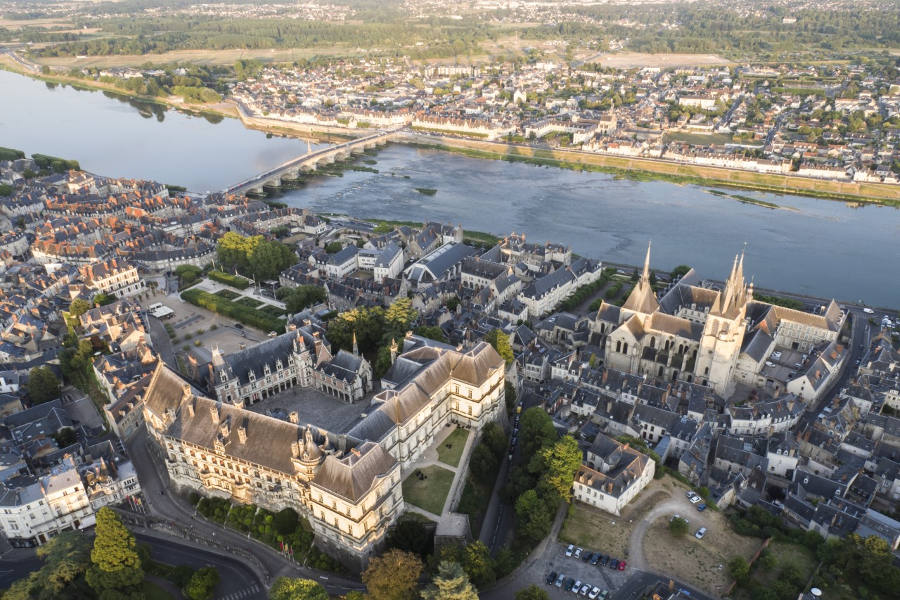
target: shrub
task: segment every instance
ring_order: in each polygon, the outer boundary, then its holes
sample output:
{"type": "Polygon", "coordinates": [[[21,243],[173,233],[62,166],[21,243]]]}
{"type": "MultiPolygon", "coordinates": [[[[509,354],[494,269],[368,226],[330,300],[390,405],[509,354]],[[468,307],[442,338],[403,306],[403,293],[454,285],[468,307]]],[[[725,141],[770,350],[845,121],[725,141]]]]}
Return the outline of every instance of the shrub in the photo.
{"type": "Polygon", "coordinates": [[[250,281],[247,279],[239,276],[226,273],[216,270],[211,270],[208,274],[209,278],[220,283],[239,289],[244,290],[250,286],[250,281]]]}
{"type": "Polygon", "coordinates": [[[284,330],[284,323],[278,319],[270,316],[256,309],[231,302],[213,294],[198,289],[189,289],[181,293],[182,299],[195,305],[239,321],[245,324],[267,332],[272,331],[280,332],[284,330]]]}

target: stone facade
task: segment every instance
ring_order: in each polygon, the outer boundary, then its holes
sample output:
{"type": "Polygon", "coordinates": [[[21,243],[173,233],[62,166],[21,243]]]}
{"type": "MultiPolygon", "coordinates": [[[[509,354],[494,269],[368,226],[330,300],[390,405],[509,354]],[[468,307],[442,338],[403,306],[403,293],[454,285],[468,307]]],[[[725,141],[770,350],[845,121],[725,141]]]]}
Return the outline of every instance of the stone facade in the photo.
{"type": "MultiPolygon", "coordinates": [[[[383,391],[375,397],[364,419],[346,433],[333,433],[316,426],[280,420],[244,409],[243,402],[227,401],[228,392],[235,393],[226,381],[216,392],[225,396],[225,400],[206,397],[161,363],[157,368],[145,394],[144,411],[146,425],[174,486],[275,510],[290,506],[310,520],[319,546],[357,568],[363,566],[382,542],[390,526],[404,510],[400,471],[434,442],[435,433],[447,422],[477,429],[498,416],[504,405],[504,361],[489,344],[481,343],[467,352],[443,348],[419,348],[396,358],[395,367],[403,366],[405,376],[394,389],[383,391]]],[[[295,378],[300,385],[299,374],[279,378],[279,386],[295,378]]],[[[275,373],[290,369],[290,363],[275,368],[275,373]]]]}

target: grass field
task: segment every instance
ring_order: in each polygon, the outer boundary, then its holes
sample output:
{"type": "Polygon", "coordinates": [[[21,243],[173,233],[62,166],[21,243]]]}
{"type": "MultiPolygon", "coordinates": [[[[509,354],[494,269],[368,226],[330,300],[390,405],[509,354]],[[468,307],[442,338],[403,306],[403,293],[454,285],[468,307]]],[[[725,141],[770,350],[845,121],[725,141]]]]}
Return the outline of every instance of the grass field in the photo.
{"type": "Polygon", "coordinates": [[[275,306],[271,305],[266,305],[259,308],[259,311],[274,317],[280,317],[284,315],[285,311],[275,306]]]}
{"type": "Polygon", "coordinates": [[[228,289],[222,289],[214,293],[217,295],[224,298],[228,300],[235,300],[240,297],[240,294],[228,289]]]}
{"type": "Polygon", "coordinates": [[[117,55],[89,56],[81,58],[69,56],[59,57],[35,57],[34,62],[44,65],[68,67],[92,67],[105,68],[119,66],[140,66],[149,62],[156,65],[175,63],[191,63],[201,65],[233,65],[238,59],[253,59],[272,63],[291,62],[316,56],[344,56],[356,54],[355,49],[336,46],[331,47],[284,49],[236,49],[214,50],[205,49],[191,50],[176,50],[157,54],[139,55],[117,55]]]}
{"type": "Polygon", "coordinates": [[[732,580],[727,569],[727,562],[739,555],[749,560],[758,549],[762,539],[740,536],[732,530],[725,517],[720,512],[706,511],[706,517],[711,523],[704,538],[700,541],[693,535],[697,528],[692,523],[690,533],[682,537],[673,537],[668,528],[668,514],[656,520],[647,531],[644,543],[644,550],[648,563],[661,572],[677,574],[678,577],[719,597],[732,580]]]}
{"type": "Polygon", "coordinates": [[[673,484],[669,479],[653,480],[631,504],[624,509],[621,518],[579,502],[572,503],[558,540],[623,558],[627,558],[629,539],[635,524],[659,502],[669,497],[673,484]]]}
{"type": "Polygon", "coordinates": [[[241,297],[240,299],[233,301],[237,304],[251,308],[258,308],[265,303],[249,297],[241,297]]]}
{"type": "MultiPolygon", "coordinates": [[[[809,578],[816,566],[817,562],[812,552],[807,548],[801,545],[775,541],[768,546],[768,551],[775,557],[776,566],[770,570],[765,570],[758,563],[754,563],[750,579],[764,587],[769,586],[780,578],[784,569],[790,566],[794,567],[804,581],[809,578]]],[[[735,600],[751,600],[751,596],[747,589],[737,588],[731,593],[735,600]]]]}
{"type": "Polygon", "coordinates": [[[438,466],[429,466],[419,470],[427,477],[421,481],[414,472],[407,477],[402,486],[404,499],[412,504],[437,515],[442,513],[444,503],[451,487],[454,476],[453,472],[438,466]]]}
{"type": "Polygon", "coordinates": [[[624,69],[646,67],[653,67],[668,68],[678,66],[696,66],[727,65],[732,63],[726,59],[712,54],[678,54],[674,53],[660,54],[654,54],[635,52],[619,52],[599,55],[589,62],[597,62],[606,67],[624,69]]]}
{"type": "Polygon", "coordinates": [[[458,428],[457,427],[444,441],[438,448],[438,457],[441,462],[454,467],[458,466],[470,431],[458,428]]]}

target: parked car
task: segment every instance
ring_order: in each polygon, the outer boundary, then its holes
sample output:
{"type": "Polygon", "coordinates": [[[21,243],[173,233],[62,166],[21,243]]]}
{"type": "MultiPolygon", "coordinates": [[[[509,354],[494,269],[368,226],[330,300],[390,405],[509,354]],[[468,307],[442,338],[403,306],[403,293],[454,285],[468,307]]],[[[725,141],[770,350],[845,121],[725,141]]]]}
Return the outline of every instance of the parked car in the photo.
{"type": "Polygon", "coordinates": [[[696,507],[699,513],[700,512],[704,511],[707,507],[708,506],[704,503],[702,503],[698,505],[696,507]]]}
{"type": "Polygon", "coordinates": [[[696,495],[696,493],[692,490],[687,490],[686,493],[686,497],[689,499],[696,495]]]}
{"type": "Polygon", "coordinates": [[[566,557],[570,557],[573,555],[574,549],[574,545],[570,544],[567,548],[565,554],[566,557]]]}
{"type": "Polygon", "coordinates": [[[572,590],[576,585],[580,585],[580,580],[577,581],[570,578],[569,578],[564,587],[565,591],[572,591],[572,590]]]}
{"type": "Polygon", "coordinates": [[[561,588],[565,579],[565,575],[561,572],[557,577],[556,581],[555,582],[555,587],[561,588]]]}
{"type": "Polygon", "coordinates": [[[600,588],[596,586],[594,586],[591,591],[588,595],[589,600],[595,600],[598,596],[600,593],[600,588]]]}
{"type": "Polygon", "coordinates": [[[690,499],[690,501],[693,505],[694,504],[701,502],[702,498],[699,496],[695,496],[690,499]]]}
{"type": "Polygon", "coordinates": [[[587,584],[583,584],[580,589],[580,595],[587,597],[591,589],[591,585],[587,584]]]}
{"type": "Polygon", "coordinates": [[[596,566],[599,562],[603,556],[599,553],[594,553],[592,559],[591,557],[590,563],[592,566],[596,566]]]}
{"type": "Polygon", "coordinates": [[[623,560],[619,562],[618,569],[620,571],[624,571],[626,567],[626,561],[623,560]]]}
{"type": "Polygon", "coordinates": [[[557,578],[557,572],[553,571],[551,571],[546,578],[546,582],[549,586],[550,585],[554,584],[557,578]]]}
{"type": "Polygon", "coordinates": [[[583,550],[583,549],[579,547],[575,550],[574,554],[574,558],[578,559],[579,558],[581,557],[583,550]]]}
{"type": "Polygon", "coordinates": [[[610,568],[615,569],[617,569],[618,568],[619,560],[614,558],[610,560],[610,568]]]}
{"type": "Polygon", "coordinates": [[[582,562],[589,562],[593,557],[593,553],[591,552],[584,552],[581,557],[582,562]]]}
{"type": "Polygon", "coordinates": [[[601,566],[608,566],[611,557],[606,555],[604,555],[601,560],[601,566]]]}
{"type": "Polygon", "coordinates": [[[702,539],[705,535],[707,528],[703,527],[702,527],[695,533],[695,537],[699,540],[702,539]]]}

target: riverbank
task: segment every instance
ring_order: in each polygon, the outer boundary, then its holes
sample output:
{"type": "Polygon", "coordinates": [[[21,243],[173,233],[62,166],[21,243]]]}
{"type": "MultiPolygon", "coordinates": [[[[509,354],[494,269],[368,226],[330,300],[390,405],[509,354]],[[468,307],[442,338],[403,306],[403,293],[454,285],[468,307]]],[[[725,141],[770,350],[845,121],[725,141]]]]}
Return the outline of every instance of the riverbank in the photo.
{"type": "Polygon", "coordinates": [[[530,146],[443,136],[428,136],[406,133],[398,141],[424,148],[458,153],[471,158],[502,160],[581,171],[603,172],[638,181],[659,180],[677,184],[724,187],[781,194],[789,194],[844,201],[900,207],[900,187],[886,184],[840,182],[711,167],[689,165],[663,160],[611,156],[572,150],[546,149],[530,146]]]}
{"type": "Polygon", "coordinates": [[[120,88],[108,83],[93,80],[89,80],[53,73],[49,74],[29,71],[6,55],[0,55],[0,69],[45,82],[61,85],[68,85],[76,89],[87,91],[102,91],[112,93],[122,97],[171,108],[191,115],[238,118],[237,108],[230,102],[220,102],[213,105],[209,104],[196,104],[183,102],[178,96],[161,97],[144,95],[120,88]]]}
{"type": "MultiPolygon", "coordinates": [[[[657,180],[678,184],[723,187],[780,194],[791,194],[863,204],[876,204],[900,207],[900,187],[889,184],[842,182],[776,174],[765,174],[741,170],[685,164],[667,160],[604,155],[576,150],[540,148],[528,145],[407,132],[398,135],[395,141],[420,147],[458,153],[472,158],[515,161],[579,171],[589,171],[609,173],[621,178],[639,181],[657,180]]],[[[341,142],[367,134],[371,130],[298,123],[251,115],[235,101],[230,99],[213,105],[184,104],[178,97],[152,97],[133,93],[105,83],[56,74],[46,74],[30,71],[7,55],[0,55],[0,68],[46,82],[69,85],[79,89],[97,89],[140,101],[168,107],[190,114],[237,118],[247,128],[273,135],[304,138],[309,137],[327,142],[341,142]]]]}

